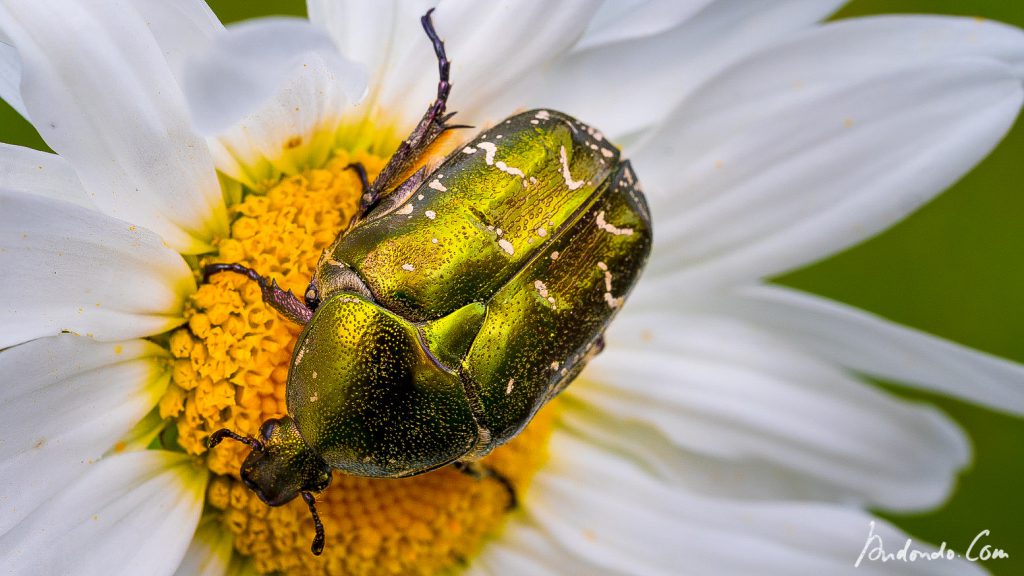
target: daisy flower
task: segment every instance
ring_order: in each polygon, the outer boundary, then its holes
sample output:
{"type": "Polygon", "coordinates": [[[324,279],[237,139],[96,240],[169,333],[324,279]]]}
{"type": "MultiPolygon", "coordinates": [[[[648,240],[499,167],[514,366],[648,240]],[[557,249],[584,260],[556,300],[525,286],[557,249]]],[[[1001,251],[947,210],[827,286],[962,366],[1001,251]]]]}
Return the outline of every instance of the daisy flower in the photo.
{"type": "Polygon", "coordinates": [[[598,128],[629,157],[643,182],[654,218],[655,246],[643,277],[609,332],[605,352],[516,439],[487,458],[518,490],[521,506],[509,513],[507,491],[493,479],[475,480],[448,469],[398,481],[337,476],[318,504],[328,532],[323,556],[308,553],[312,523],[301,499],[276,509],[265,506],[237,479],[244,446],[205,447],[209,433],[224,426],[251,435],[264,419],[285,413],[284,386],[297,328],[263,304],[257,285],[226,273],[204,281],[197,272],[207,262],[241,262],[301,294],[319,255],[357,208],[361,187],[348,163],[360,161],[373,176],[415,124],[436,90],[436,63],[418,20],[431,3],[309,1],[310,21],[278,18],[223,27],[201,0],[4,0],[0,2],[0,96],[31,121],[56,155],[3,144],[0,161],[0,339],[0,557],[7,572],[18,574],[432,573],[464,569],[474,574],[830,574],[982,572],[980,565],[951,561],[854,565],[870,526],[889,543],[906,537],[865,510],[923,510],[943,502],[971,454],[964,432],[935,407],[901,400],[865,382],[864,376],[899,382],[1016,414],[1024,412],[1024,368],[821,298],[772,285],[762,280],[831,255],[889,227],[956,181],[991,150],[1011,126],[1024,98],[1024,33],[987,20],[931,17],[882,17],[822,23],[841,1],[440,2],[433,17],[453,62],[450,110],[481,130],[520,110],[541,107],[564,111],[598,128]]]}

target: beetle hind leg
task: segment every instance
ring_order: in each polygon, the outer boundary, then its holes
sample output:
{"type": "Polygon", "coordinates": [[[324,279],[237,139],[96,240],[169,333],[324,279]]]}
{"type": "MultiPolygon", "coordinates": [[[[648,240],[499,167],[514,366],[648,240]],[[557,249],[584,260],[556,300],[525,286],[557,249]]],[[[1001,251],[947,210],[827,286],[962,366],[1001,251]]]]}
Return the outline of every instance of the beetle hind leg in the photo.
{"type": "Polygon", "coordinates": [[[400,145],[368,190],[369,197],[374,203],[400,183],[401,177],[415,165],[417,161],[437,138],[447,130],[457,128],[445,124],[455,113],[446,113],[447,102],[452,86],[450,79],[450,69],[451,63],[447,56],[444,44],[434,27],[431,18],[434,9],[429,9],[421,19],[422,26],[433,46],[438,65],[438,80],[436,96],[412,132],[400,145]]]}
{"type": "Polygon", "coordinates": [[[261,289],[263,300],[269,305],[287,318],[301,325],[305,325],[312,317],[313,311],[289,291],[282,289],[274,279],[268,280],[252,269],[239,264],[216,263],[205,266],[203,270],[204,281],[214,274],[224,272],[232,272],[244,275],[257,283],[261,289]]]}
{"type": "Polygon", "coordinates": [[[518,508],[518,495],[515,487],[507,477],[493,467],[477,461],[470,462],[460,461],[452,464],[453,468],[458,471],[477,480],[483,480],[487,478],[492,478],[501,484],[509,496],[508,510],[512,510],[518,508]]]}

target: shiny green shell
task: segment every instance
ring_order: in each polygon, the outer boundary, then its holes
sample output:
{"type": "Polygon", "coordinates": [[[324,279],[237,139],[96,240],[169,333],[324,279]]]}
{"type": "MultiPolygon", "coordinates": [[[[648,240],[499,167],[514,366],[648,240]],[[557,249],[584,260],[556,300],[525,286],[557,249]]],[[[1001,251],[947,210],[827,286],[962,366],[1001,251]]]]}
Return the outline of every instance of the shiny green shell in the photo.
{"type": "Polygon", "coordinates": [[[297,342],[288,381],[288,408],[307,443],[333,467],[367,476],[405,476],[424,472],[462,458],[480,456],[517,435],[542,405],[563,389],[581,369],[638,277],[651,247],[650,216],[630,164],[594,129],[554,110],[532,110],[507,119],[448,156],[403,202],[373,212],[337,240],[325,254],[315,275],[323,302],[297,342]]]}

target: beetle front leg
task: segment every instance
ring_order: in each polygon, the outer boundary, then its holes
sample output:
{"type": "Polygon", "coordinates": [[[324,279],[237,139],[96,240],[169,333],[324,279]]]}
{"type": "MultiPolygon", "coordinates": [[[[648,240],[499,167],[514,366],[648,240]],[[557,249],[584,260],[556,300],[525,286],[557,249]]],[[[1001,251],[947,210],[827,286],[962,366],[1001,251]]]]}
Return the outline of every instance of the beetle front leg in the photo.
{"type": "Polygon", "coordinates": [[[301,325],[305,325],[312,317],[313,311],[308,307],[292,293],[281,288],[273,278],[269,281],[250,268],[237,264],[229,264],[220,263],[206,265],[203,270],[205,280],[214,274],[222,272],[233,272],[244,275],[257,282],[261,289],[263,301],[287,318],[301,325]]]}
{"type": "Polygon", "coordinates": [[[508,509],[511,510],[518,507],[518,498],[516,490],[514,486],[508,478],[493,467],[483,464],[478,461],[469,462],[463,461],[452,463],[453,468],[458,471],[477,480],[482,480],[489,477],[498,481],[505,489],[509,497],[509,502],[508,509]]]}

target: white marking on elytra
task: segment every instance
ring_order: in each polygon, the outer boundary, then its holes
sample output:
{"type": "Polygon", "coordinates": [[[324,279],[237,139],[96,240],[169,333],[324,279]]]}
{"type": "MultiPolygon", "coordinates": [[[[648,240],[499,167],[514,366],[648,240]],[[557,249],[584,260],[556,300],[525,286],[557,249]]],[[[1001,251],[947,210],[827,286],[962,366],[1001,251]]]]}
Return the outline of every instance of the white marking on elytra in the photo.
{"type": "Polygon", "coordinates": [[[427,185],[432,189],[442,192],[448,191],[447,189],[438,179],[434,179],[427,185]]]}
{"type": "Polygon", "coordinates": [[[535,288],[540,296],[543,298],[548,298],[548,291],[546,285],[542,281],[538,279],[534,283],[535,288]]]}
{"type": "Polygon", "coordinates": [[[558,361],[553,361],[550,366],[552,370],[556,370],[558,369],[560,364],[559,363],[558,361]]]}
{"type": "Polygon", "coordinates": [[[537,235],[541,237],[545,237],[547,235],[547,231],[545,228],[541,227],[536,231],[537,235]]]}
{"type": "Polygon", "coordinates": [[[597,265],[604,273],[605,282],[606,290],[610,292],[612,288],[611,282],[612,280],[612,275],[607,266],[604,262],[598,262],[597,265]]]}
{"type": "Polygon", "coordinates": [[[514,385],[514,379],[510,378],[507,384],[505,392],[506,392],[506,396],[512,392],[514,385]]]}
{"type": "Polygon", "coordinates": [[[617,308],[622,305],[624,298],[616,298],[611,293],[613,276],[608,267],[603,261],[597,263],[598,268],[602,270],[604,274],[605,290],[603,296],[609,307],[613,309],[617,308]]]}
{"type": "Polygon", "coordinates": [[[438,244],[438,239],[436,238],[432,238],[431,242],[434,244],[438,244]]]}
{"type": "Polygon", "coordinates": [[[420,194],[417,197],[418,200],[422,200],[424,199],[424,195],[420,194]]]}
{"type": "Polygon", "coordinates": [[[512,255],[514,254],[514,247],[509,241],[501,238],[498,242],[499,245],[507,254],[512,255]]]}
{"type": "Polygon", "coordinates": [[[304,356],[305,352],[305,350],[303,346],[302,348],[300,348],[296,356],[295,363],[296,367],[301,362],[304,356]]]}
{"type": "Polygon", "coordinates": [[[601,150],[600,150],[602,154],[605,158],[610,158],[615,155],[614,151],[605,148],[601,148],[601,150]]]}
{"type": "Polygon", "coordinates": [[[462,149],[463,154],[464,153],[469,154],[474,154],[478,150],[470,146],[467,146],[462,149]]]}
{"type": "Polygon", "coordinates": [[[530,120],[530,123],[534,125],[538,125],[539,123],[539,121],[537,120],[530,120]]]}
{"type": "Polygon", "coordinates": [[[559,256],[559,252],[557,251],[553,251],[550,256],[551,260],[557,260],[559,256]]]}
{"type": "Polygon", "coordinates": [[[435,219],[436,215],[435,211],[427,210],[425,213],[426,217],[432,220],[435,219]]]}
{"type": "Polygon", "coordinates": [[[495,163],[495,167],[504,172],[521,178],[525,178],[525,175],[523,171],[517,168],[508,166],[504,161],[498,161],[495,163]]]}
{"type": "Polygon", "coordinates": [[[485,157],[485,161],[487,165],[494,165],[494,158],[497,150],[497,146],[493,143],[489,142],[481,142],[477,145],[480,149],[485,150],[486,155],[485,157]]]}
{"type": "Polygon", "coordinates": [[[569,190],[576,190],[584,185],[584,181],[580,180],[573,180],[569,168],[568,163],[567,152],[564,145],[560,147],[560,159],[562,167],[562,175],[569,190]]]}
{"type": "Polygon", "coordinates": [[[497,230],[496,228],[496,234],[499,236],[501,236],[503,233],[502,229],[498,228],[497,230]]]}
{"type": "Polygon", "coordinates": [[[550,119],[549,111],[545,110],[540,110],[535,114],[535,118],[542,120],[546,120],[550,119]]]}
{"type": "Polygon", "coordinates": [[[623,235],[630,236],[635,232],[632,228],[619,228],[605,221],[604,217],[606,212],[601,211],[597,214],[596,223],[599,228],[614,235],[623,235]]]}
{"type": "Polygon", "coordinates": [[[414,266],[410,263],[406,263],[402,265],[402,269],[408,271],[414,271],[414,266]]]}
{"type": "Polygon", "coordinates": [[[397,214],[404,215],[411,214],[414,209],[413,203],[409,203],[396,211],[397,214]]]}
{"type": "Polygon", "coordinates": [[[312,379],[316,379],[318,375],[317,371],[313,370],[311,375],[312,379]]]}
{"type": "Polygon", "coordinates": [[[317,402],[318,400],[318,393],[314,393],[313,395],[309,397],[309,401],[312,402],[317,402]]]}

